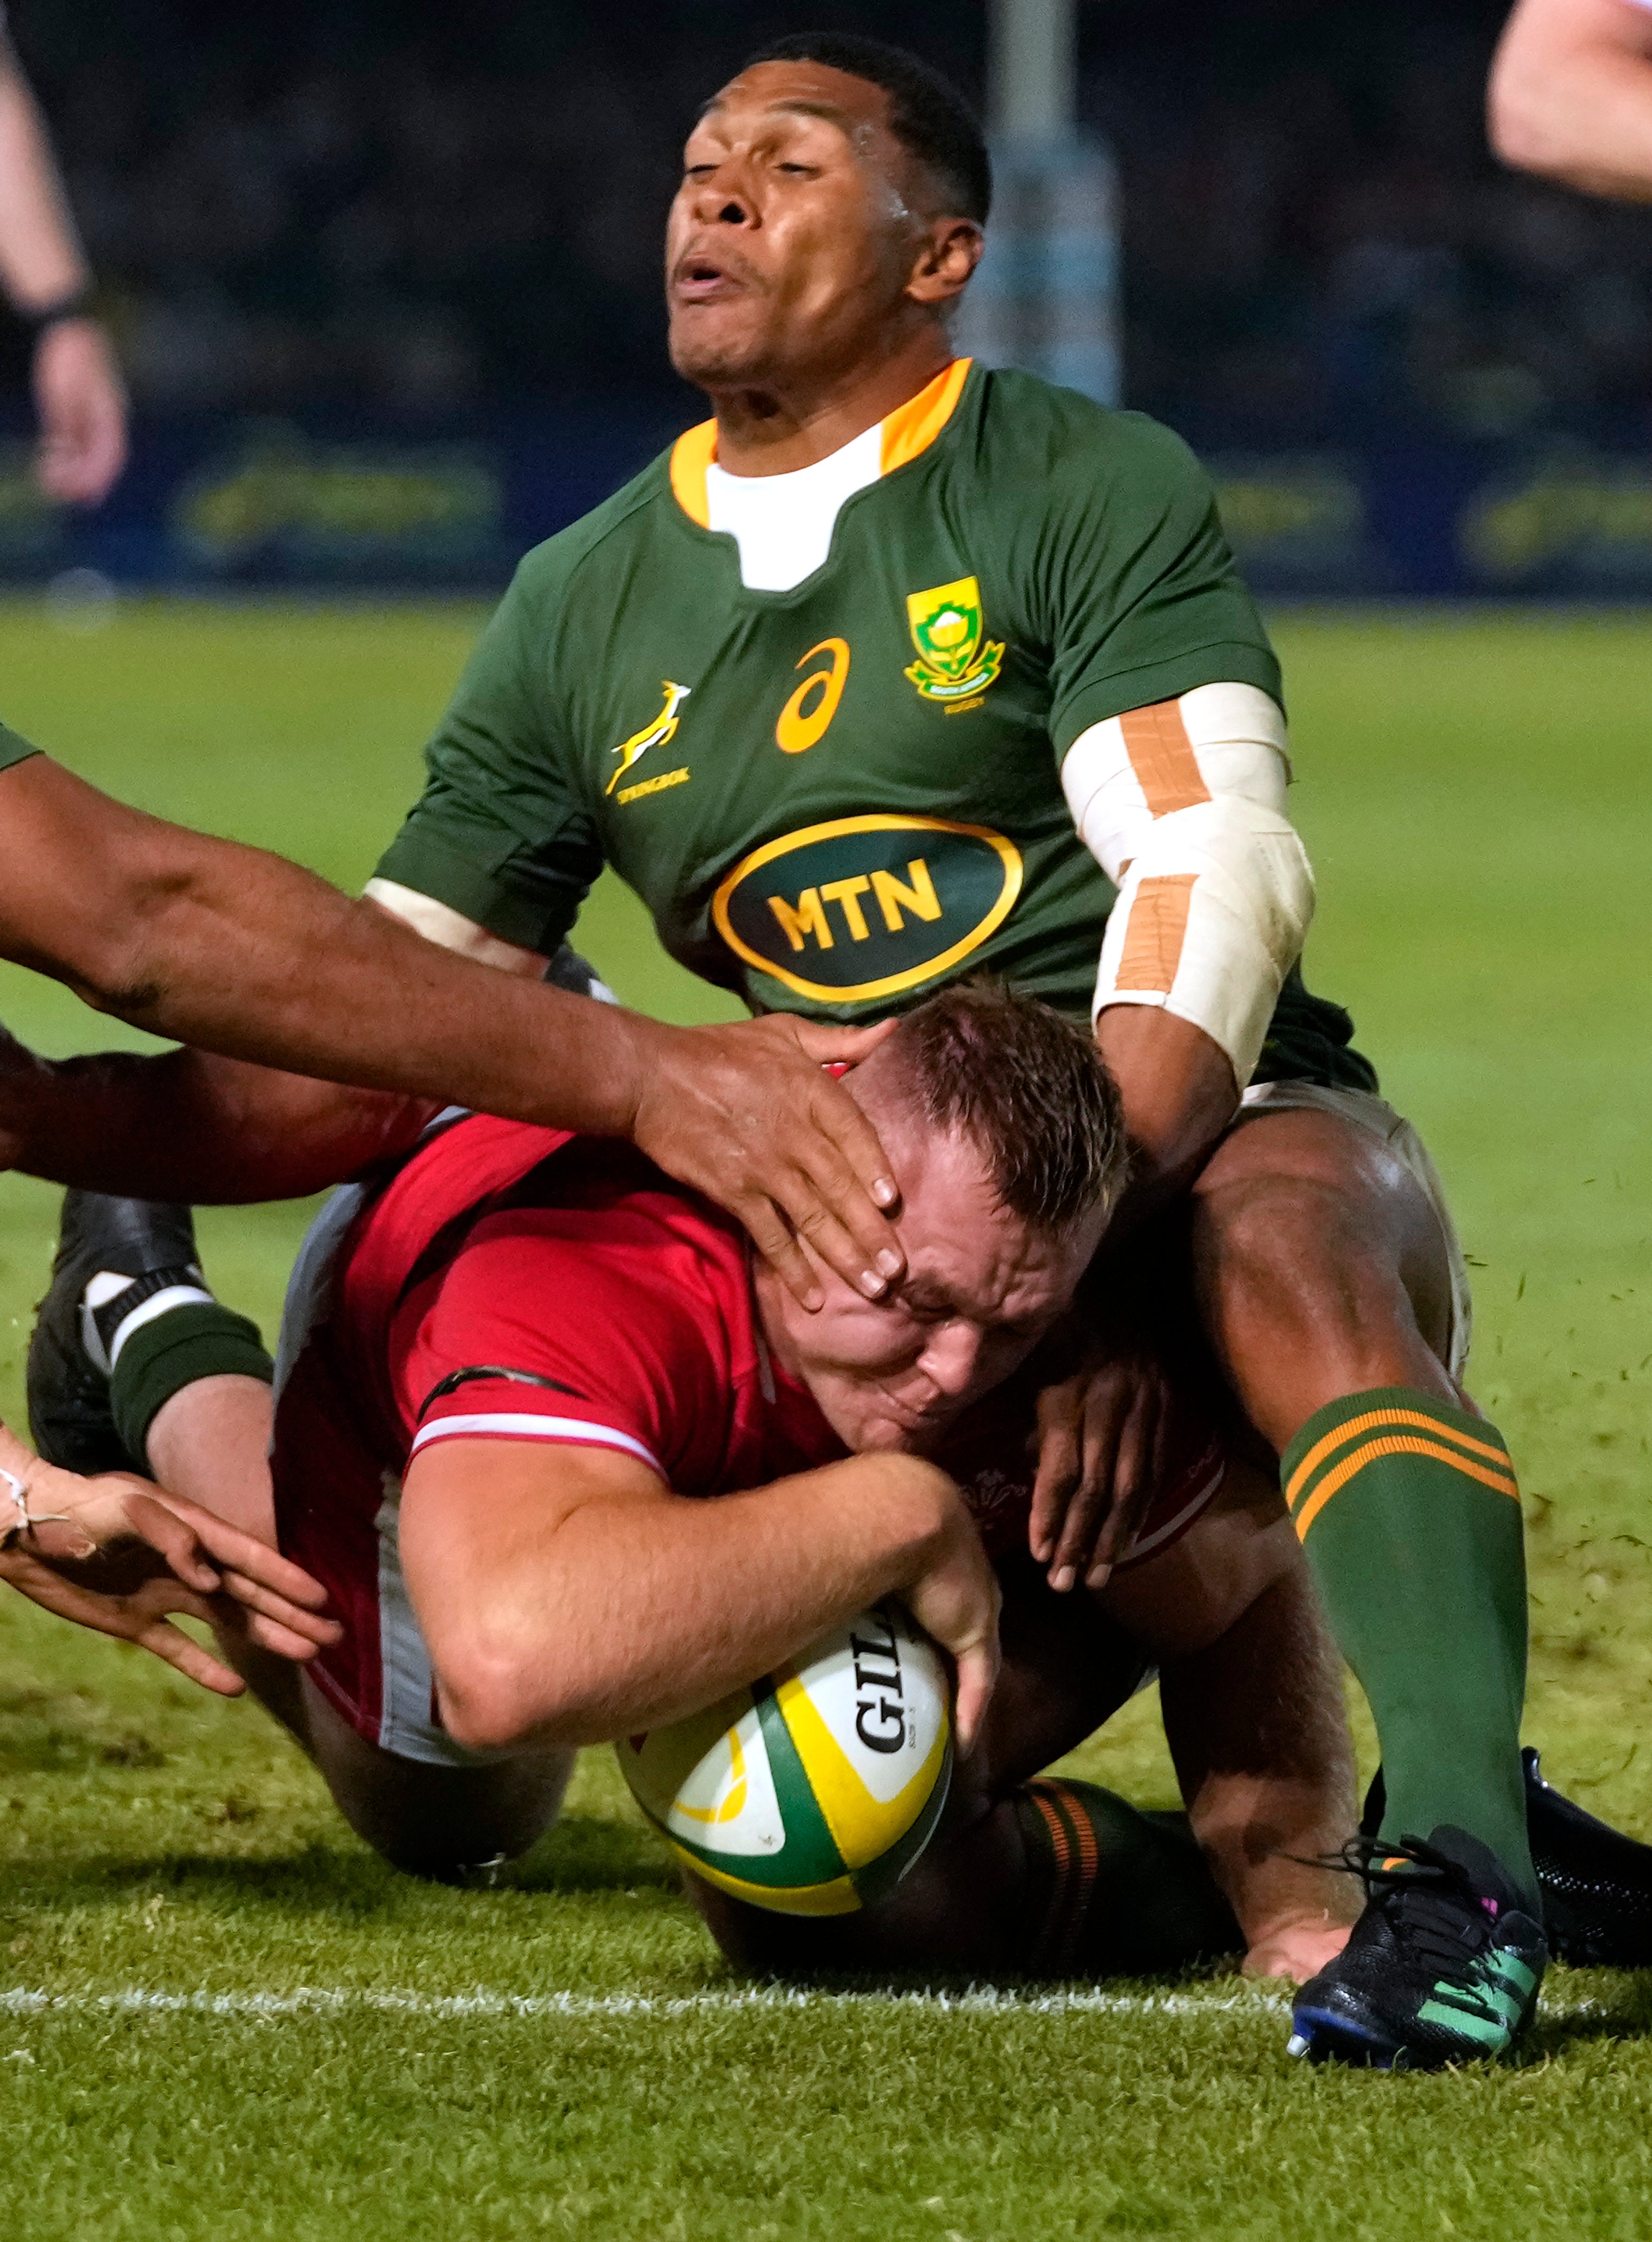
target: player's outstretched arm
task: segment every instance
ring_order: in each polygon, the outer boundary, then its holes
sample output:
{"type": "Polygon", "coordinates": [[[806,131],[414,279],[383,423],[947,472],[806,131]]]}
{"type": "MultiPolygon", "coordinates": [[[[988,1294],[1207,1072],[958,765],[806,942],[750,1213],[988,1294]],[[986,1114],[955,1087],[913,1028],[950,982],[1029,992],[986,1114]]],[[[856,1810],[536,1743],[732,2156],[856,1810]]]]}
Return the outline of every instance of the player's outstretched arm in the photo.
{"type": "Polygon", "coordinates": [[[1340,1661],[1328,1639],[1292,1526],[1275,1487],[1244,1467],[1231,1465],[1224,1494],[1188,1534],[1152,1562],[1118,1576],[1106,1606],[1158,1653],[1165,1729],[1193,1829],[1246,1937],[1249,1973],[1306,1979],[1342,1948],[1360,1897],[1354,1879],[1313,1864],[1338,1852],[1355,1826],[1353,1754],[1342,1702],[1340,1661]]]}
{"type": "Polygon", "coordinates": [[[610,1448],[455,1434],[417,1451],[405,1480],[399,1537],[406,1580],[438,1678],[444,1724],[460,1742],[499,1748],[598,1742],[687,1715],[767,1671],[883,1595],[898,1594],[957,1665],[957,1731],[966,1746],[979,1725],[997,1670],[997,1586],[959,1495],[943,1473],[916,1458],[891,1453],[862,1455],[748,1493],[705,1500],[675,1497],[647,1465],[610,1448]]]}
{"type": "MultiPolygon", "coordinates": [[[[829,1264],[875,1296],[901,1268],[898,1247],[876,1201],[892,1205],[896,1191],[874,1131],[823,1064],[863,1057],[877,1031],[833,1030],[781,1018],[709,1029],[675,1029],[459,957],[279,857],[175,827],[125,808],[38,755],[0,772],[9,874],[0,902],[0,953],[63,980],[94,1005],[152,1030],[230,1057],[366,1088],[460,1104],[547,1125],[629,1137],[668,1170],[735,1212],[801,1299],[819,1298],[794,1235],[806,1235],[829,1264]]],[[[64,1104],[49,1071],[12,1067],[0,1088],[0,1129],[9,1132],[16,1164],[50,1177],[64,1104]]],[[[152,1124],[165,1099],[138,1071],[117,1068],[77,1081],[83,1138],[94,1124],[107,1144],[152,1124]]],[[[326,1175],[322,1132],[335,1123],[352,1148],[367,1124],[359,1105],[340,1116],[322,1099],[311,1111],[310,1179],[293,1185],[250,1173],[239,1197],[309,1188],[349,1171],[351,1157],[326,1175]]],[[[271,1091],[283,1108],[291,1144],[294,1092],[271,1091]]],[[[191,1079],[198,1111],[210,1104],[212,1084],[191,1079]]],[[[184,1177],[172,1196],[201,1195],[184,1177]]],[[[258,1101],[243,1085],[244,1118],[258,1101]]],[[[165,1158],[165,1130],[150,1149],[165,1158]]]]}
{"type": "Polygon", "coordinates": [[[1493,64],[1487,88],[1487,121],[1493,149],[1504,162],[1596,195],[1635,201],[1652,200],[1652,14],[1641,0],[1519,0],[1507,24],[1493,64]]]}
{"type": "Polygon", "coordinates": [[[233,1671],[172,1623],[178,1615],[193,1616],[291,1660],[305,1661],[339,1631],[324,1614],[325,1591],[301,1568],[211,1513],[123,1473],[82,1478],[37,1458],[6,1426],[0,1426],[0,1577],[39,1605],[91,1629],[135,1643],[218,1695],[238,1695],[245,1685],[233,1671]]]}

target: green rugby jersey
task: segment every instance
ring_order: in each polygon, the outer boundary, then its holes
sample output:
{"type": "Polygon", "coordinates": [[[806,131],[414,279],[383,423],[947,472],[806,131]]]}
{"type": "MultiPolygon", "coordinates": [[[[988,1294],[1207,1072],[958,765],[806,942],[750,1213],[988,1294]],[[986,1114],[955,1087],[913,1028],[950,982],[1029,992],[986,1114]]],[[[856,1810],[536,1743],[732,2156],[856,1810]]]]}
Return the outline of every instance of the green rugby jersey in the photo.
{"type": "MultiPolygon", "coordinates": [[[[1019,371],[984,372],[961,359],[881,426],[881,474],[841,506],[825,564],[787,592],[746,587],[735,537],[710,530],[707,485],[716,424],[702,423],[607,503],[527,555],[477,648],[428,751],[429,782],[378,874],[447,904],[507,941],[551,954],[604,863],[637,891],[673,956],[752,1007],[859,1022],[911,1005],[946,978],[985,969],[1085,1019],[1113,887],[1077,834],[1058,780],[1061,756],[1089,725],[1212,682],[1246,681],[1279,698],[1279,666],[1225,542],[1209,483],[1179,439],[1143,416],[1114,413],[1019,371]]],[[[1292,977],[1258,1075],[1303,1074],[1370,1084],[1340,1009],[1311,997],[1292,977]]]]}
{"type": "Polygon", "coordinates": [[[32,744],[3,724],[0,722],[0,770],[10,767],[40,752],[32,744]]]}

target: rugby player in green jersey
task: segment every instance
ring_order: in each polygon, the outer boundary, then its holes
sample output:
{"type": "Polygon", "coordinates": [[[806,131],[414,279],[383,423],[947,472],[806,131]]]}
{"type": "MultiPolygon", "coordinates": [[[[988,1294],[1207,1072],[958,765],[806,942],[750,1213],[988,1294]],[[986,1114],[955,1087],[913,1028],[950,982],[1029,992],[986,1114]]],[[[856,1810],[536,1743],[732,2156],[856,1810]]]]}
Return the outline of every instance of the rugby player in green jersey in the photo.
{"type": "MultiPolygon", "coordinates": [[[[1457,1384],[1468,1327],[1461,1260],[1423,1148],[1380,1099],[1341,1011],[1307,995],[1294,969],[1313,902],[1306,860],[1282,810],[1288,773],[1277,667],[1192,458],[1166,431],[1016,373],[989,373],[955,356],[947,323],[979,257],[991,179],[978,127],[944,80],[878,42],[822,37],[780,42],[709,102],[689,141],[666,252],[673,359],[715,412],[625,490],[526,559],[429,748],[430,781],[369,892],[434,940],[527,973],[543,970],[604,864],[642,896],[670,952],[761,1012],[871,1023],[957,977],[987,970],[1096,1024],[1138,1147],[1137,1212],[1189,1185],[1193,1272],[1208,1332],[1245,1410],[1279,1457],[1286,1496],[1339,1641],[1372,1702],[1385,1754],[1387,1809],[1365,1912],[1344,1954],[1306,1988],[1295,2014],[1299,2052],[1425,2063],[1499,2051],[1528,2010],[1542,1957],[1518,1745],[1527,1625],[1520,1507],[1504,1445],[1457,1384]]],[[[1047,1402],[1033,1548],[1058,1588],[1100,1585],[1128,1527],[1152,1417],[1101,1364],[1113,1333],[1047,1402]]],[[[127,1190],[179,1196],[165,1152],[130,1131],[127,1190]]],[[[303,1134],[306,1158],[343,1169],[352,1138],[319,1107],[303,1134]]],[[[43,1155],[48,1171],[79,1178],[61,1140],[43,1155]]]]}
{"type": "MultiPolygon", "coordinates": [[[[1436,1913],[1455,1905],[1465,1924],[1536,1910],[1518,1749],[1526,1630],[1520,1508],[1505,1447],[1454,1383],[1467,1325],[1460,1265],[1425,1158],[1347,1044],[1348,1023],[1291,974],[1312,906],[1306,863],[1282,811],[1287,772],[1276,661],[1228,555],[1205,479],[1172,435],[1016,373],[988,373],[954,356],[946,321],[978,258],[989,191],[984,154],[959,104],[926,73],[876,47],[827,38],[781,42],[711,101],[690,138],[666,248],[673,361],[715,409],[631,486],[525,560],[431,746],[428,789],[382,863],[373,892],[419,923],[449,912],[537,957],[554,950],[603,863],[637,889],[673,955],[761,1010],[870,1021],[955,975],[989,970],[1072,1012],[1096,1012],[1152,1187],[1198,1177],[1192,1236],[1206,1322],[1246,1411],[1281,1457],[1286,1490],[1335,1628],[1374,1706],[1388,1775],[1387,1849],[1420,1837],[1414,1875],[1375,1891],[1347,1954],[1304,1994],[1298,2029],[1310,2052],[1359,2052],[1440,1999],[1436,1913]]],[[[1070,1581],[1094,1515],[1081,1489],[1040,1552],[1070,1581]]]]}

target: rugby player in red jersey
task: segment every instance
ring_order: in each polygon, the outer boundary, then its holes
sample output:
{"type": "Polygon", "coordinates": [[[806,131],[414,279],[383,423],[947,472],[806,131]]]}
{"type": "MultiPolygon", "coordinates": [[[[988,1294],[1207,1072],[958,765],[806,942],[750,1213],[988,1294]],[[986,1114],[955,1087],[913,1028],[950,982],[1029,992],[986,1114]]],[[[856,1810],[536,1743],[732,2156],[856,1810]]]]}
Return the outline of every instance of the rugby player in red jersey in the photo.
{"type": "MultiPolygon", "coordinates": [[[[688,1714],[787,1657],[880,1595],[898,1594],[956,1661],[960,1738],[974,1742],[949,1835],[893,1909],[868,1915],[861,1936],[910,1961],[1058,1970],[1165,1966],[1243,1943],[1254,1969],[1306,1975],[1341,1943],[1348,1882],[1301,1864],[1345,1838],[1353,1818],[1339,1688],[1278,1489],[1225,1454],[1208,1413],[1181,1393],[1164,1425],[1155,1502],[1106,1589],[1058,1597],[1027,1554],[1032,1354],[1069,1304],[1127,1173],[1116,1091],[1084,1031],[1030,998],[960,985],[920,1006],[849,1080],[895,1163],[909,1275],[881,1304],[820,1269],[827,1305],[805,1312],[729,1219],[622,1145],[476,1118],[442,1127],[385,1183],[341,1192],[311,1233],[290,1289],[272,1456],[279,1546],[324,1584],[344,1630],[304,1671],[235,1648],[252,1684],[315,1757],[352,1825],[395,1863],[461,1881],[527,1848],[554,1819],[575,1749],[688,1714]],[[1155,1664],[1196,1842],[1082,1784],[1024,1785],[1125,1699],[1155,1664]],[[995,1688],[1001,1595],[1006,1664],[995,1688]]],[[[271,1500],[267,1482],[248,1490],[242,1523],[271,1500]]],[[[742,1951],[750,1935],[721,1915],[718,1934],[742,1951]]],[[[796,1965],[845,1952],[841,1934],[796,1965]]],[[[198,1490],[223,1500],[210,1456],[198,1490]]]]}

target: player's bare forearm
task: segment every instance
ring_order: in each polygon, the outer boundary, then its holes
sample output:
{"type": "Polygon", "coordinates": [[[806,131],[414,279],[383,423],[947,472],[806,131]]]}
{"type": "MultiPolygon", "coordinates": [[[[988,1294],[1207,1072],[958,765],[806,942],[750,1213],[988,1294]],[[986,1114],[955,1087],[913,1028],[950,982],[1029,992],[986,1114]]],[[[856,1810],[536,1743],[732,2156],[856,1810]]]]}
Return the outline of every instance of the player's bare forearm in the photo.
{"type": "Polygon", "coordinates": [[[1253,1953],[1296,1936],[1339,1931],[1352,1921],[1359,1898],[1353,1879],[1309,1864],[1338,1850],[1354,1829],[1353,1762],[1342,1704],[1339,1664],[1323,1626],[1306,1567],[1288,1565],[1212,1644],[1162,1668],[1160,1687],[1165,1731],[1192,1824],[1253,1953]]]}
{"type": "Polygon", "coordinates": [[[9,40],[0,30],[0,205],[7,216],[0,234],[0,275],[12,300],[25,311],[59,302],[87,285],[89,275],[38,109],[9,40]]]}
{"type": "Polygon", "coordinates": [[[7,823],[9,877],[0,900],[0,953],[64,981],[99,1010],[233,1058],[582,1132],[629,1137],[677,1178],[705,1191],[737,1217],[799,1296],[817,1306],[820,1289],[796,1240],[803,1235],[831,1265],[876,1297],[903,1267],[897,1239],[882,1212],[897,1195],[875,1131],[823,1064],[863,1058],[881,1031],[833,1030],[782,1017],[694,1030],[670,1026],[453,955],[368,903],[353,903],[312,874],[267,853],[194,834],[128,809],[39,755],[0,773],[0,811],[7,823]]]}
{"type": "Polygon", "coordinates": [[[1505,29],[1487,85],[1487,120],[1493,147],[1503,161],[1589,193],[1632,201],[1652,200],[1652,16],[1628,0],[1520,0],[1505,29]]]}
{"type": "Polygon", "coordinates": [[[996,1655],[997,1588],[956,1491],[938,1470],[910,1456],[857,1456],[752,1493],[704,1501],[673,1497],[644,1467],[613,1452],[456,1438],[428,1446],[408,1470],[400,1540],[409,1586],[438,1677],[446,1726],[461,1742],[499,1747],[588,1744],[689,1715],[766,1671],[882,1595],[903,1593],[932,1632],[964,1658],[976,1641],[996,1655]]]}
{"type": "Polygon", "coordinates": [[[143,1198],[230,1205],[303,1196],[347,1179],[381,1158],[407,1149],[436,1108],[433,1103],[339,1085],[185,1049],[150,1057],[115,1052],[44,1062],[8,1039],[0,1050],[0,1165],[73,1187],[143,1198]]]}
{"type": "Polygon", "coordinates": [[[1096,1021],[1096,1042],[1118,1085],[1135,1160],[1134,1179],[1114,1224],[1130,1224],[1188,1185],[1232,1118],[1239,1099],[1232,1064],[1219,1045],[1201,1030],[1163,1008],[1120,1004],[1105,1008],[1096,1021]]]}
{"type": "Polygon", "coordinates": [[[169,825],[113,802],[42,756],[0,774],[10,869],[0,909],[0,950],[67,983],[95,1006],[149,1030],[239,1058],[369,1087],[474,1104],[511,1118],[625,1134],[641,1091],[653,1024],[456,957],[283,858],[169,825]]]}

